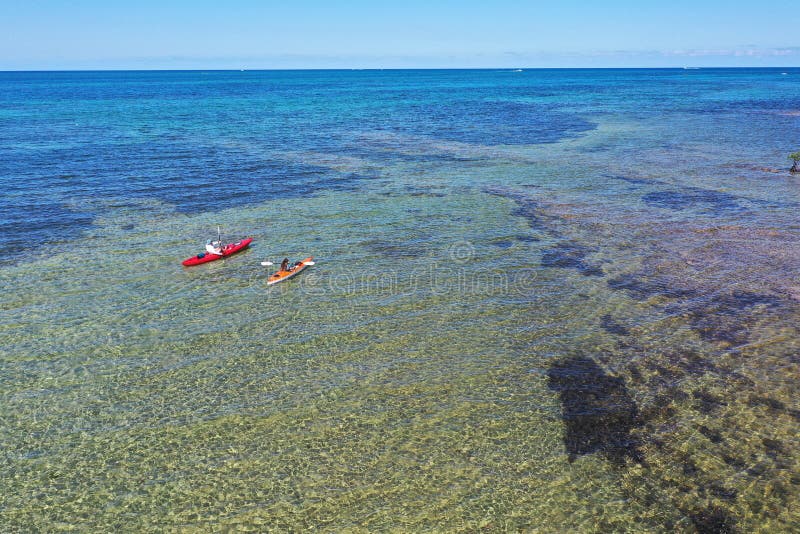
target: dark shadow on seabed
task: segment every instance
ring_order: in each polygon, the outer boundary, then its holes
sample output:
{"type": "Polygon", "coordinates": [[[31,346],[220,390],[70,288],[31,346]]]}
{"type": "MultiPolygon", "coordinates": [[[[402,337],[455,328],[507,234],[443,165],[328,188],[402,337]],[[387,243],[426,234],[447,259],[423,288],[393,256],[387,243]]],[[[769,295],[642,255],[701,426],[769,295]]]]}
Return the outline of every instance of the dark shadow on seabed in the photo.
{"type": "Polygon", "coordinates": [[[557,361],[548,369],[548,383],[550,388],[559,393],[565,427],[563,440],[571,462],[579,456],[598,452],[617,464],[622,466],[627,458],[640,463],[645,462],[637,441],[631,434],[632,429],[640,423],[639,412],[622,379],[608,374],[592,359],[574,355],[557,361]]]}

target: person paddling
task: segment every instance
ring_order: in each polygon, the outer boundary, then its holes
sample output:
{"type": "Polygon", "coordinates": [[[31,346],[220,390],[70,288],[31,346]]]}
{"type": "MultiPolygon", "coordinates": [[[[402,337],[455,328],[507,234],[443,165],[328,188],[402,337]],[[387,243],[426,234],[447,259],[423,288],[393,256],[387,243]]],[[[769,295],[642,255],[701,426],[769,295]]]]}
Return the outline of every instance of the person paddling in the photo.
{"type": "Polygon", "coordinates": [[[222,251],[221,242],[217,241],[208,240],[205,247],[208,253],[217,255],[222,256],[222,251]]]}
{"type": "Polygon", "coordinates": [[[281,263],[280,267],[280,271],[288,271],[288,266],[289,260],[288,258],[284,258],[281,263]]]}

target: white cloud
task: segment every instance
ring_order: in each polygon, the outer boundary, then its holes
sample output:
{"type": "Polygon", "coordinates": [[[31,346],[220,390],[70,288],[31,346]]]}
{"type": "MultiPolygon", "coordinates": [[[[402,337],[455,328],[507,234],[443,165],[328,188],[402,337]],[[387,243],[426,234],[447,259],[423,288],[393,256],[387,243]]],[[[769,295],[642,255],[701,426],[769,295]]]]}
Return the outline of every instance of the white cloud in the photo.
{"type": "Polygon", "coordinates": [[[743,48],[701,49],[696,49],[674,50],[664,52],[663,55],[671,57],[750,57],[754,58],[765,57],[775,57],[800,56],[800,47],[776,48],[767,48],[745,47],[743,48]]]}

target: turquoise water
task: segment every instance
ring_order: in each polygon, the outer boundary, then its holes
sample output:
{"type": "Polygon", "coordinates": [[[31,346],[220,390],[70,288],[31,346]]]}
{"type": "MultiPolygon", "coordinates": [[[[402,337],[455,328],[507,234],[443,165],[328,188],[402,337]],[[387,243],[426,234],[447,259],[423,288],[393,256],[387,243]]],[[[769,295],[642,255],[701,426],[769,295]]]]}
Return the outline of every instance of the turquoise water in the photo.
{"type": "Polygon", "coordinates": [[[4,531],[210,530],[497,531],[790,531],[800,528],[800,432],[798,318],[800,314],[800,181],[786,172],[800,132],[800,69],[662,70],[0,73],[0,223],[7,247],[0,266],[4,296],[0,309],[0,523],[4,531]],[[188,270],[179,262],[200,250],[219,224],[228,238],[255,237],[250,251],[188,270]],[[261,261],[312,256],[318,263],[292,281],[268,288],[261,261]]]}

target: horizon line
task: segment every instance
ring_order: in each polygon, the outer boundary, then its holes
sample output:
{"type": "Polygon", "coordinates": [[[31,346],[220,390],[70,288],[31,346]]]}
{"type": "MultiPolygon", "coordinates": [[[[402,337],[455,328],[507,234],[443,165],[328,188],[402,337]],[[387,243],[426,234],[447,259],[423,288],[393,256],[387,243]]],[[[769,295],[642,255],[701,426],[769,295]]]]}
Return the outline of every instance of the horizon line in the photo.
{"type": "Polygon", "coordinates": [[[418,70],[435,71],[461,71],[494,70],[512,71],[517,70],[658,70],[697,70],[706,69],[729,70],[738,69],[761,70],[800,69],[800,65],[796,66],[788,65],[780,66],[666,66],[655,67],[641,66],[633,67],[629,66],[619,67],[610,66],[598,67],[505,67],[425,67],[346,67],[314,68],[310,67],[284,68],[168,68],[82,68],[60,69],[0,69],[0,73],[95,72],[275,72],[320,71],[414,71],[418,70]]]}

